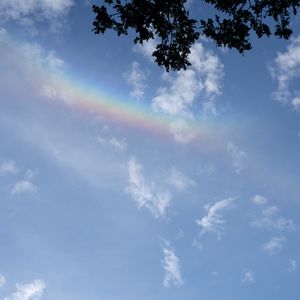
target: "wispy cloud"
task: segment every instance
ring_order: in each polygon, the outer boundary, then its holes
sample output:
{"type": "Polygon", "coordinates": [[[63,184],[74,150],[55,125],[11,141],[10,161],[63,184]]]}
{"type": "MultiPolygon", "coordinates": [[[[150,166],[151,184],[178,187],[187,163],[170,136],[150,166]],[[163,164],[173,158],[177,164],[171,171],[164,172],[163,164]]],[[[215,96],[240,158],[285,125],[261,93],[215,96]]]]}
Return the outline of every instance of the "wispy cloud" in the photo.
{"type": "Polygon", "coordinates": [[[212,233],[217,234],[217,235],[220,240],[223,227],[223,226],[226,222],[224,218],[223,217],[222,212],[230,207],[235,199],[236,198],[230,197],[217,202],[212,205],[207,205],[205,208],[207,212],[207,215],[198,220],[196,220],[196,222],[201,228],[201,234],[208,233],[212,233]]]}
{"type": "MultiPolygon", "coordinates": [[[[35,42],[19,43],[17,46],[16,43],[11,41],[9,34],[0,35],[0,44],[1,42],[0,54],[3,58],[5,65],[3,66],[9,66],[11,72],[17,72],[22,79],[22,82],[18,81],[18,87],[22,89],[25,84],[27,88],[25,92],[34,96],[44,96],[50,99],[57,98],[64,99],[68,104],[68,98],[65,92],[60,89],[58,80],[55,76],[49,74],[61,74],[66,68],[66,63],[61,58],[57,56],[56,52],[52,50],[49,51],[44,49],[41,45],[35,42]],[[42,69],[37,66],[42,66],[42,69]]],[[[6,82],[7,85],[14,86],[17,84],[15,78],[13,77],[6,82]]]]}
{"type": "Polygon", "coordinates": [[[170,206],[170,202],[172,197],[170,192],[166,191],[162,192],[158,191],[154,183],[146,181],[143,174],[143,169],[142,165],[138,163],[134,157],[128,161],[128,185],[126,191],[130,194],[137,205],[139,209],[140,208],[144,207],[148,209],[156,218],[165,216],[167,208],[170,206]]]}
{"type": "Polygon", "coordinates": [[[184,191],[185,190],[189,187],[195,186],[195,182],[191,179],[185,175],[174,167],[172,167],[170,171],[169,177],[168,180],[169,184],[170,184],[178,190],[180,191],[184,191]]]}
{"type": "Polygon", "coordinates": [[[154,56],[153,58],[152,54],[155,50],[157,45],[157,43],[156,39],[149,39],[148,41],[144,41],[143,44],[138,44],[134,45],[133,50],[134,52],[139,53],[143,55],[148,59],[151,61],[154,61],[154,56]]]}
{"type": "Polygon", "coordinates": [[[147,87],[146,80],[147,82],[147,77],[145,72],[141,69],[140,64],[137,62],[133,62],[131,65],[131,69],[124,73],[124,76],[128,84],[132,87],[132,92],[131,90],[130,95],[134,98],[139,99],[137,100],[143,99],[146,87],[147,87]]]}
{"type": "Polygon", "coordinates": [[[252,197],[251,200],[254,203],[259,205],[263,205],[267,203],[269,201],[263,196],[260,195],[256,195],[252,197]]]}
{"type": "Polygon", "coordinates": [[[14,184],[11,190],[12,194],[29,193],[31,193],[37,190],[37,188],[31,181],[27,180],[21,180],[14,184]]]}
{"type": "Polygon", "coordinates": [[[298,269],[298,264],[296,260],[294,259],[289,259],[289,261],[288,272],[292,272],[290,273],[297,271],[298,269]]]}
{"type": "Polygon", "coordinates": [[[179,258],[177,257],[173,248],[170,244],[169,242],[165,241],[163,248],[163,253],[164,257],[162,263],[163,268],[165,273],[163,283],[164,287],[169,287],[172,285],[181,285],[183,282],[181,275],[179,258]]]}
{"type": "Polygon", "coordinates": [[[65,61],[60,58],[57,55],[55,51],[51,50],[52,51],[47,51],[39,44],[35,42],[31,43],[25,43],[20,46],[23,54],[28,63],[27,67],[31,68],[30,65],[38,64],[43,66],[44,67],[48,70],[54,72],[54,71],[59,72],[63,70],[66,66],[65,61]]]}
{"type": "Polygon", "coordinates": [[[107,137],[99,135],[96,138],[97,142],[103,146],[108,146],[114,150],[121,153],[125,152],[127,149],[127,144],[125,139],[124,138],[120,139],[116,137],[107,137]]]}
{"type": "Polygon", "coordinates": [[[285,105],[290,105],[296,110],[300,110],[300,98],[299,91],[291,89],[291,85],[292,81],[300,75],[300,35],[296,38],[292,39],[291,44],[288,46],[286,51],[278,54],[270,70],[272,77],[276,80],[278,85],[276,90],[273,94],[274,98],[281,103],[285,105]]]}
{"type": "Polygon", "coordinates": [[[19,22],[22,26],[26,26],[30,31],[31,33],[36,34],[38,33],[38,28],[35,23],[40,23],[45,21],[49,23],[53,32],[59,29],[61,25],[61,18],[68,14],[69,10],[74,4],[74,0],[34,0],[36,1],[28,0],[2,0],[0,3],[0,15],[3,20],[11,20],[19,22]]]}
{"type": "Polygon", "coordinates": [[[196,43],[191,49],[189,57],[192,66],[186,70],[181,70],[177,72],[173,76],[168,73],[164,73],[162,78],[167,84],[167,86],[162,86],[157,90],[157,94],[153,99],[153,109],[172,115],[185,114],[190,114],[190,109],[201,94],[201,99],[204,99],[203,104],[203,113],[206,114],[211,113],[216,114],[215,97],[221,93],[221,81],[223,74],[223,66],[218,57],[210,51],[205,49],[201,43],[196,43]]]}
{"type": "Polygon", "coordinates": [[[38,173],[38,170],[28,169],[24,172],[24,176],[23,174],[24,179],[22,179],[16,182],[11,188],[11,192],[13,195],[25,193],[31,193],[36,191],[37,190],[37,186],[33,184],[33,180],[34,180],[38,173]]]}
{"type": "Polygon", "coordinates": [[[4,298],[4,300],[37,300],[41,299],[42,296],[45,288],[46,288],[46,286],[43,280],[37,279],[30,283],[24,284],[16,284],[16,292],[13,293],[9,296],[4,298]]]}
{"type": "MultiPolygon", "coordinates": [[[[57,56],[54,51],[48,51],[38,44],[34,43],[18,44],[19,47],[8,39],[2,38],[0,33],[0,53],[3,70],[7,70],[13,74],[18,74],[18,76],[6,76],[6,71],[1,75],[5,80],[0,81],[1,90],[6,99],[16,102],[15,91],[21,93],[23,98],[29,100],[18,102],[21,118],[10,115],[1,114],[1,126],[5,125],[17,137],[33,146],[57,167],[65,171],[69,170],[72,175],[77,176],[91,184],[97,187],[110,187],[116,184],[116,179],[125,175],[121,166],[124,162],[122,157],[116,157],[115,152],[122,151],[125,147],[125,141],[109,134],[104,136],[108,143],[107,147],[96,147],[95,138],[91,139],[89,135],[84,134],[76,124],[72,121],[72,127],[60,119],[64,124],[55,121],[49,122],[43,117],[44,113],[51,119],[47,106],[51,100],[55,101],[60,100],[67,105],[73,104],[73,94],[71,90],[62,88],[58,79],[49,75],[64,72],[66,66],[65,62],[57,56]],[[29,116],[21,112],[28,105],[28,101],[31,101],[33,113],[39,107],[40,111],[29,116]],[[74,135],[74,125],[79,130],[74,135]]],[[[68,109],[63,120],[70,120],[74,115],[68,109]]],[[[33,181],[25,176],[24,180],[33,181]]],[[[59,114],[65,109],[61,107],[59,114]]],[[[93,137],[98,133],[92,133],[93,137]]]]}
{"type": "Polygon", "coordinates": [[[0,175],[14,174],[18,173],[18,169],[16,165],[15,161],[11,160],[7,161],[3,161],[1,164],[0,162],[0,175]]]}
{"type": "Polygon", "coordinates": [[[38,170],[34,169],[27,169],[25,173],[25,178],[28,180],[33,180],[38,174],[39,173],[38,170]]]}
{"type": "Polygon", "coordinates": [[[188,124],[185,120],[181,119],[177,119],[179,120],[173,121],[171,122],[169,126],[170,133],[173,135],[175,142],[182,144],[187,144],[191,142],[195,138],[195,134],[192,128],[188,124]]]}
{"type": "Polygon", "coordinates": [[[262,250],[266,253],[270,255],[273,255],[278,253],[282,250],[284,241],[286,240],[285,237],[281,236],[277,236],[279,237],[273,237],[262,246],[262,250]]]}
{"type": "Polygon", "coordinates": [[[6,283],[6,280],[4,275],[0,274],[0,288],[3,288],[6,283]]]}
{"type": "MultiPolygon", "coordinates": [[[[21,180],[20,180],[14,184],[13,185],[11,189],[11,194],[30,193],[36,191],[37,188],[32,182],[38,171],[29,169],[25,171],[24,175],[25,179],[21,180]]],[[[19,170],[14,160],[10,160],[8,161],[3,161],[0,165],[0,176],[2,175],[15,174],[19,173],[19,170]]]]}
{"type": "Polygon", "coordinates": [[[228,143],[227,146],[227,150],[232,160],[232,164],[236,173],[236,174],[240,174],[246,167],[245,163],[247,156],[246,152],[245,152],[233,143],[228,143]]]}
{"type": "Polygon", "coordinates": [[[256,216],[250,223],[250,225],[256,228],[263,229],[271,230],[286,231],[294,231],[296,230],[296,226],[293,220],[284,218],[279,215],[280,211],[278,207],[276,206],[268,206],[261,211],[261,215],[258,217],[256,216]]]}
{"type": "Polygon", "coordinates": [[[243,284],[249,285],[254,283],[255,282],[254,273],[252,270],[245,270],[242,272],[242,276],[241,281],[243,284]]]}

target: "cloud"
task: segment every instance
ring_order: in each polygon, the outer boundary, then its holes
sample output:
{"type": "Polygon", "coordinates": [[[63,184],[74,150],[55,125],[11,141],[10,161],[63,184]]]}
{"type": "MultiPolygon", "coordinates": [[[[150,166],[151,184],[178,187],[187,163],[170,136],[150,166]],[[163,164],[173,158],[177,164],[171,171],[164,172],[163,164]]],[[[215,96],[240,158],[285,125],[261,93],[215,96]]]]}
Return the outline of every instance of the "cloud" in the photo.
{"type": "Polygon", "coordinates": [[[11,20],[19,22],[21,25],[25,26],[34,34],[38,33],[36,23],[40,23],[46,21],[50,24],[50,26],[53,31],[57,31],[61,26],[61,18],[68,14],[69,10],[74,4],[73,0],[34,0],[0,0],[0,15],[2,19],[7,21],[11,20]]]}
{"type": "Polygon", "coordinates": [[[173,76],[168,73],[163,74],[162,78],[167,84],[167,86],[161,87],[157,90],[157,95],[153,98],[152,105],[153,109],[171,115],[190,114],[190,109],[198,98],[201,97],[203,104],[203,113],[206,114],[211,113],[216,115],[215,99],[221,92],[221,80],[223,76],[223,66],[220,61],[219,58],[210,51],[206,50],[201,43],[197,43],[192,46],[189,58],[191,65],[187,70],[182,70],[175,72],[173,76]]]}
{"type": "Polygon", "coordinates": [[[294,231],[296,230],[296,226],[293,221],[294,220],[284,218],[279,215],[280,211],[278,207],[274,206],[269,206],[262,210],[261,215],[261,216],[253,218],[255,219],[250,222],[250,225],[256,228],[263,229],[271,230],[284,231],[294,231]]]}
{"type": "Polygon", "coordinates": [[[0,41],[2,41],[6,39],[7,39],[8,35],[7,30],[5,28],[1,27],[0,28],[0,41]]]}
{"type": "Polygon", "coordinates": [[[126,139],[119,139],[115,137],[104,137],[99,135],[96,139],[98,143],[102,145],[103,146],[108,146],[112,148],[114,150],[120,153],[124,153],[127,149],[127,144],[125,140],[126,139]]]}
{"type": "Polygon", "coordinates": [[[291,44],[288,46],[286,51],[278,54],[273,64],[270,68],[270,72],[272,76],[277,82],[277,90],[273,94],[273,96],[276,100],[285,105],[291,105],[295,110],[299,110],[300,106],[300,102],[299,91],[291,89],[291,85],[294,79],[300,76],[300,35],[296,38],[292,39],[291,44]]]}
{"type": "Polygon", "coordinates": [[[188,124],[185,120],[179,119],[180,120],[173,121],[170,123],[169,128],[171,134],[173,135],[175,142],[182,144],[187,144],[191,142],[195,138],[195,134],[192,128],[188,124]]]}
{"type": "Polygon", "coordinates": [[[175,239],[178,240],[182,239],[184,237],[185,233],[182,229],[179,229],[176,235],[175,239]]]}
{"type": "Polygon", "coordinates": [[[294,259],[290,259],[289,262],[288,272],[293,272],[297,271],[298,267],[298,264],[296,260],[294,259]]]}
{"type": "Polygon", "coordinates": [[[167,208],[169,207],[172,196],[168,191],[163,192],[157,191],[155,184],[152,182],[146,182],[142,172],[143,168],[142,165],[137,162],[135,158],[131,158],[128,162],[128,185],[126,191],[130,194],[137,205],[139,209],[140,208],[144,207],[148,209],[156,218],[165,216],[167,208]]]}
{"type": "Polygon", "coordinates": [[[266,204],[268,200],[264,197],[260,195],[256,195],[251,198],[251,199],[253,203],[260,205],[266,204]]]}
{"type": "Polygon", "coordinates": [[[38,170],[35,170],[30,169],[26,170],[25,174],[25,178],[28,180],[33,180],[38,174],[39,173],[38,170]]]}
{"type": "Polygon", "coordinates": [[[236,173],[236,174],[240,174],[245,167],[245,161],[247,157],[247,154],[236,146],[236,145],[232,143],[228,143],[227,146],[227,150],[230,155],[232,159],[232,164],[236,173]]]}
{"type": "MultiPolygon", "coordinates": [[[[103,149],[95,146],[95,139],[91,140],[89,135],[83,132],[81,124],[75,121],[73,111],[66,109],[65,105],[70,106],[74,104],[74,92],[62,86],[60,76],[53,75],[65,71],[66,65],[64,61],[58,57],[54,51],[48,51],[36,43],[17,43],[5,38],[1,39],[0,33],[0,46],[1,66],[3,71],[0,75],[0,88],[7,101],[14,102],[20,106],[17,119],[11,110],[7,112],[0,110],[0,125],[8,128],[10,133],[33,146],[35,150],[43,153],[52,164],[75,176],[80,176],[82,180],[86,181],[96,187],[109,188],[116,185],[116,178],[120,179],[124,174],[122,167],[123,159],[115,155],[114,150],[125,148],[125,140],[123,144],[121,139],[115,139],[110,135],[104,135],[109,141],[108,149],[103,149]],[[52,101],[63,103],[57,110],[49,109],[52,101]],[[31,113],[26,112],[30,101],[31,113]],[[25,98],[29,101],[21,101],[25,98]]],[[[93,119],[88,123],[90,124],[95,120],[93,119]]]]}
{"type": "Polygon", "coordinates": [[[64,61],[56,55],[56,51],[47,51],[42,46],[35,42],[31,43],[17,43],[12,41],[9,35],[0,35],[0,54],[3,58],[2,62],[3,68],[7,68],[5,86],[8,90],[7,84],[15,88],[17,84],[19,89],[26,89],[26,92],[36,96],[45,96],[51,99],[56,97],[64,99],[66,103],[68,103],[66,94],[61,90],[59,82],[55,75],[60,74],[66,69],[66,65],[64,61]],[[22,81],[16,81],[13,73],[17,72],[22,81]]]}
{"type": "Polygon", "coordinates": [[[7,161],[3,161],[1,164],[0,162],[0,175],[3,175],[14,174],[18,173],[18,169],[15,162],[11,160],[7,161]]]}
{"type": "Polygon", "coordinates": [[[154,56],[153,58],[152,54],[156,49],[157,43],[156,39],[149,39],[148,41],[144,41],[143,44],[138,44],[134,45],[133,50],[134,52],[139,53],[143,55],[148,59],[151,61],[154,61],[154,56]]]}
{"type": "Polygon", "coordinates": [[[294,97],[291,101],[291,104],[294,110],[299,111],[300,109],[300,96],[298,96],[294,97]]]}
{"type": "Polygon", "coordinates": [[[255,281],[254,276],[254,272],[251,270],[244,270],[242,273],[242,277],[241,282],[248,285],[253,284],[255,281]]]}
{"type": "MultiPolygon", "coordinates": [[[[12,186],[11,191],[12,194],[28,193],[33,192],[37,189],[35,185],[31,182],[38,172],[33,170],[29,169],[25,172],[25,179],[17,182],[12,186]]],[[[11,161],[5,161],[0,164],[0,175],[17,174],[19,171],[16,165],[15,161],[9,160],[11,161]]]]}
{"type": "Polygon", "coordinates": [[[12,194],[30,193],[31,193],[37,190],[37,188],[31,181],[27,180],[21,180],[14,184],[14,185],[11,190],[12,194]]]}
{"type": "Polygon", "coordinates": [[[192,246],[198,250],[203,250],[203,244],[201,243],[199,238],[194,238],[192,244],[192,246]]]}
{"type": "Polygon", "coordinates": [[[0,288],[3,288],[6,283],[6,279],[5,279],[4,275],[0,274],[0,288]]]}
{"type": "Polygon", "coordinates": [[[209,205],[205,207],[206,211],[207,211],[207,215],[198,220],[196,220],[196,222],[201,228],[201,234],[208,233],[212,233],[217,234],[217,235],[220,240],[221,236],[221,232],[226,221],[224,219],[221,213],[226,209],[228,209],[232,204],[232,202],[236,199],[232,197],[230,197],[223,200],[217,202],[210,206],[209,205]]]}
{"type": "Polygon", "coordinates": [[[172,285],[181,285],[183,282],[181,275],[180,267],[180,263],[179,259],[176,255],[174,250],[171,246],[169,242],[166,241],[163,250],[164,257],[162,263],[163,268],[165,273],[163,283],[164,287],[169,287],[172,285]]]}
{"type": "Polygon", "coordinates": [[[190,70],[176,72],[176,78],[171,77],[171,75],[166,75],[162,78],[170,82],[170,87],[160,87],[157,92],[157,96],[153,97],[153,104],[152,106],[154,110],[163,112],[172,115],[174,115],[182,113],[186,113],[195,101],[196,97],[202,88],[201,82],[198,82],[195,70],[188,69],[190,70]]]}
{"type": "Polygon", "coordinates": [[[147,78],[146,73],[141,70],[139,62],[133,62],[130,70],[124,73],[124,77],[125,77],[128,84],[132,87],[132,91],[130,92],[130,96],[139,100],[143,99],[145,90],[147,86],[146,82],[147,78]]]}
{"type": "Polygon", "coordinates": [[[170,171],[169,177],[168,180],[169,184],[170,184],[178,190],[180,191],[184,191],[189,187],[195,186],[195,182],[176,169],[177,168],[172,167],[170,171]]]}
{"type": "Polygon", "coordinates": [[[4,300],[37,300],[41,299],[42,296],[45,288],[46,288],[44,281],[37,279],[30,283],[24,284],[16,284],[16,292],[15,292],[9,296],[4,298],[4,300]]]}
{"type": "Polygon", "coordinates": [[[282,250],[284,241],[285,241],[285,237],[281,236],[277,237],[274,237],[272,238],[264,244],[263,243],[262,249],[264,252],[270,255],[273,255],[278,253],[282,250]]]}
{"type": "MultiPolygon", "coordinates": [[[[27,62],[33,66],[34,64],[43,66],[45,68],[49,71],[54,72],[60,72],[65,69],[66,66],[64,60],[63,60],[57,56],[56,52],[52,50],[50,51],[46,51],[42,46],[35,42],[31,43],[25,43],[19,46],[21,49],[21,51],[25,58],[27,62]]],[[[30,68],[29,64],[26,66],[30,68]]]]}

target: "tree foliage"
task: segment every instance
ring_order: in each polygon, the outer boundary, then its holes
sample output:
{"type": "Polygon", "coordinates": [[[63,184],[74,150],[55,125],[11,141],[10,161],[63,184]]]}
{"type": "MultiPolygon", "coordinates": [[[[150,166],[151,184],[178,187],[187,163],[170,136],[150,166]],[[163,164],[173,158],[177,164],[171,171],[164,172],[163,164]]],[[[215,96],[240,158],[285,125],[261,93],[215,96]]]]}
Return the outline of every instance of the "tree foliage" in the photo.
{"type": "Polygon", "coordinates": [[[103,34],[108,28],[113,30],[119,35],[127,35],[131,29],[135,32],[134,43],[141,43],[156,38],[157,42],[156,48],[153,53],[156,63],[160,66],[165,67],[167,71],[185,69],[190,65],[188,58],[191,46],[196,42],[201,35],[205,36],[213,40],[217,46],[222,47],[235,48],[241,53],[252,48],[250,37],[251,30],[259,37],[274,35],[288,40],[292,33],[290,26],[290,18],[292,14],[296,14],[300,4],[300,0],[205,0],[201,1],[212,5],[217,13],[212,17],[197,20],[191,17],[186,0],[102,0],[102,6],[93,5],[93,10],[96,15],[93,24],[93,31],[97,34],[103,34]]]}

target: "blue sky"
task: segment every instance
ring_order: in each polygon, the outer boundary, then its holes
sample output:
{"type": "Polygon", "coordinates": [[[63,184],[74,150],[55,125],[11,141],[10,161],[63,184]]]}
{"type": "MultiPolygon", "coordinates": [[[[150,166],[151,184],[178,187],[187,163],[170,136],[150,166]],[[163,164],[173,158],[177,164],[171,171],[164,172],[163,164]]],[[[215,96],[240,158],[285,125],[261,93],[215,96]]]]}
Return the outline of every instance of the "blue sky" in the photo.
{"type": "MultiPolygon", "coordinates": [[[[111,32],[99,37],[91,33],[93,17],[90,1],[57,0],[0,1],[0,137],[0,298],[5,300],[100,299],[110,300],[171,299],[246,299],[298,299],[299,291],[300,238],[299,233],[300,191],[300,118],[300,52],[299,17],[293,19],[294,36],[290,41],[272,39],[253,40],[254,49],[242,56],[233,50],[215,48],[210,40],[201,39],[192,47],[190,58],[192,65],[187,71],[166,73],[154,64],[150,53],[156,42],[151,41],[143,46],[134,46],[130,37],[118,38],[111,32]]],[[[197,12],[197,4],[191,1],[192,10],[197,12]]]]}

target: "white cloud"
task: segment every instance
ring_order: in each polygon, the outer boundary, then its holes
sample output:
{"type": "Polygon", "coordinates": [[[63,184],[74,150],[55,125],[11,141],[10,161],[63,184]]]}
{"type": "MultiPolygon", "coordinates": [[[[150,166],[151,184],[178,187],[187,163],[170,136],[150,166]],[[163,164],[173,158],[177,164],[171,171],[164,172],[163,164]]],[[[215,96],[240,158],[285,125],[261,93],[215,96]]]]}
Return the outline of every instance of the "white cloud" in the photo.
{"type": "Polygon", "coordinates": [[[157,43],[155,39],[150,39],[147,41],[143,42],[143,44],[136,44],[133,49],[134,52],[140,53],[150,60],[152,61],[154,60],[154,56],[153,58],[152,54],[156,49],[156,47],[157,43]]]}
{"type": "Polygon", "coordinates": [[[122,153],[126,151],[127,149],[127,144],[125,140],[126,139],[119,139],[115,137],[104,137],[99,135],[96,139],[98,143],[102,145],[103,146],[108,146],[115,150],[116,151],[122,153]]]}
{"type": "Polygon", "coordinates": [[[299,111],[300,109],[300,97],[298,96],[294,97],[291,101],[291,104],[294,109],[294,110],[299,111]]]}
{"type": "Polygon", "coordinates": [[[247,154],[236,146],[236,145],[232,143],[228,143],[227,146],[227,150],[230,155],[232,159],[232,164],[236,173],[236,174],[240,174],[245,167],[245,161],[247,157],[247,154]]]}
{"type": "Polygon", "coordinates": [[[42,297],[44,290],[46,287],[45,283],[41,280],[37,279],[30,283],[24,284],[16,284],[16,292],[15,292],[9,296],[4,298],[4,300],[38,300],[42,297]]]}
{"type": "Polygon", "coordinates": [[[6,283],[6,279],[5,279],[4,275],[0,274],[0,288],[3,288],[6,283]]]}
{"type": "Polygon", "coordinates": [[[169,207],[172,196],[169,191],[161,192],[157,191],[155,184],[152,182],[146,182],[142,172],[143,167],[134,159],[136,158],[131,158],[128,162],[128,176],[129,174],[128,185],[126,190],[132,197],[136,203],[139,208],[146,207],[156,218],[165,216],[167,208],[169,207]]]}
{"type": "Polygon", "coordinates": [[[147,78],[146,73],[140,68],[140,64],[137,62],[133,62],[130,70],[124,73],[124,76],[128,84],[132,87],[132,90],[129,95],[139,100],[143,99],[145,90],[147,86],[146,82],[147,78]]]}
{"type": "Polygon", "coordinates": [[[170,80],[170,87],[160,87],[157,92],[158,95],[154,97],[153,102],[153,106],[154,110],[161,111],[170,115],[174,115],[187,112],[194,102],[198,94],[203,88],[202,83],[197,80],[196,71],[189,69],[185,71],[178,71],[175,78],[170,78],[171,75],[168,76],[168,80],[170,80]]]}
{"type": "Polygon", "coordinates": [[[290,259],[289,262],[288,272],[293,272],[297,271],[298,267],[298,264],[296,260],[294,259],[290,259]]]}
{"type": "MultiPolygon", "coordinates": [[[[72,111],[66,110],[65,106],[77,105],[74,101],[76,92],[62,85],[60,76],[53,75],[64,71],[65,63],[52,52],[47,51],[37,44],[25,44],[13,42],[10,38],[2,40],[0,35],[0,53],[2,70],[0,88],[7,101],[17,101],[20,107],[19,111],[20,117],[16,118],[12,117],[12,110],[8,114],[0,110],[0,120],[1,126],[5,126],[9,131],[34,147],[37,151],[41,151],[55,167],[68,172],[97,187],[111,188],[125,176],[125,171],[122,167],[124,162],[122,156],[118,157],[109,149],[103,149],[95,146],[95,140],[91,140],[90,135],[86,135],[80,129],[80,125],[75,122],[72,111]],[[62,103],[58,112],[54,117],[47,107],[50,103],[44,104],[40,102],[47,99],[43,89],[46,85],[52,88],[51,100],[62,103]],[[27,103],[18,99],[29,99],[33,103],[41,103],[36,108],[40,109],[39,113],[35,113],[30,116],[23,107],[27,103]],[[54,118],[56,122],[49,122],[50,115],[54,118]],[[79,129],[75,134],[74,127],[79,129]],[[48,115],[46,119],[43,114],[48,115]]],[[[103,124],[104,120],[99,117],[97,123],[103,124]]],[[[97,118],[92,116],[90,124],[97,118]]],[[[110,144],[117,144],[113,139],[110,144]]],[[[111,135],[104,136],[111,139],[111,135]]]]}
{"type": "Polygon", "coordinates": [[[25,178],[28,180],[33,180],[38,174],[38,170],[28,169],[27,169],[25,173],[25,178]]]}
{"type": "Polygon", "coordinates": [[[6,39],[8,35],[7,32],[7,30],[5,28],[1,27],[0,28],[0,41],[2,41],[6,39]]]}
{"type": "Polygon", "coordinates": [[[37,188],[31,181],[27,180],[22,180],[16,183],[15,183],[11,190],[12,194],[28,193],[32,193],[32,192],[36,191],[37,188]]]}
{"type": "Polygon", "coordinates": [[[57,99],[62,100],[65,105],[70,105],[74,104],[74,93],[71,89],[67,89],[61,85],[61,77],[56,75],[62,75],[67,68],[67,65],[64,60],[59,57],[54,50],[47,51],[39,44],[35,42],[33,43],[26,43],[18,45],[17,44],[18,50],[16,50],[16,45],[9,45],[14,53],[14,63],[16,63],[16,67],[21,69],[24,74],[22,74],[29,82],[32,87],[38,95],[52,99],[57,99]]]}
{"type": "Polygon", "coordinates": [[[115,149],[120,152],[125,152],[127,148],[127,144],[125,140],[123,139],[120,140],[114,137],[113,137],[109,139],[109,144],[115,149]]]}
{"type": "Polygon", "coordinates": [[[202,243],[201,242],[199,238],[194,238],[192,244],[192,246],[198,250],[203,250],[203,248],[204,248],[202,243]]]}
{"type": "Polygon", "coordinates": [[[244,270],[242,273],[242,277],[241,282],[248,285],[253,284],[255,282],[254,273],[252,270],[244,270]]]}
{"type": "Polygon", "coordinates": [[[276,100],[283,104],[287,105],[291,105],[293,108],[298,110],[300,107],[300,99],[297,90],[292,90],[290,86],[292,82],[295,78],[299,77],[300,73],[300,35],[296,38],[292,39],[291,44],[287,48],[286,52],[278,53],[273,65],[270,70],[272,77],[276,80],[278,85],[277,89],[273,95],[276,100]]]}
{"type": "Polygon", "coordinates": [[[165,273],[164,277],[163,284],[166,288],[172,285],[179,285],[183,283],[182,276],[181,278],[180,263],[179,259],[176,255],[174,250],[168,242],[165,242],[163,249],[164,258],[162,262],[162,265],[165,273]]]}
{"type": "Polygon", "coordinates": [[[294,231],[296,230],[296,226],[293,221],[294,220],[284,218],[279,215],[280,211],[278,207],[274,206],[269,206],[262,210],[261,215],[262,216],[256,217],[250,223],[251,226],[261,229],[273,230],[284,231],[294,231]]]}
{"type": "Polygon", "coordinates": [[[196,222],[201,228],[201,234],[203,234],[209,232],[213,233],[217,235],[220,240],[221,236],[221,232],[223,228],[223,226],[226,222],[221,214],[223,210],[228,209],[232,204],[232,202],[236,199],[232,197],[228,197],[230,198],[227,198],[217,202],[210,206],[209,205],[205,207],[206,211],[207,211],[207,215],[198,220],[196,220],[196,222]]]}
{"type": "Polygon", "coordinates": [[[272,238],[264,244],[263,243],[262,249],[264,252],[270,255],[272,255],[278,253],[282,250],[284,241],[285,241],[285,237],[281,236],[277,237],[274,237],[272,238]]]}
{"type": "Polygon", "coordinates": [[[11,160],[9,161],[4,161],[1,163],[0,164],[0,175],[14,174],[18,173],[18,169],[15,162],[11,160]]]}
{"type": "Polygon", "coordinates": [[[189,58],[191,65],[187,70],[180,70],[173,76],[168,73],[164,73],[162,79],[168,83],[168,87],[161,87],[157,90],[157,94],[153,99],[152,106],[154,110],[161,111],[170,115],[189,114],[191,108],[195,102],[200,96],[203,101],[203,114],[211,113],[216,114],[215,97],[221,93],[221,81],[223,74],[223,66],[218,57],[211,52],[205,49],[201,43],[197,43],[192,46],[189,58]]]}
{"type": "Polygon", "coordinates": [[[28,26],[28,29],[34,34],[38,32],[37,26],[34,24],[45,21],[49,22],[53,31],[56,31],[61,26],[60,22],[62,17],[68,14],[69,10],[74,4],[74,0],[0,0],[0,15],[2,19],[7,20],[12,20],[20,22],[24,26],[28,26]]]}
{"type": "Polygon", "coordinates": [[[216,167],[213,163],[209,163],[210,162],[203,164],[204,165],[198,167],[197,170],[197,174],[199,175],[203,175],[210,176],[216,172],[216,167]]]}
{"type": "Polygon", "coordinates": [[[260,205],[266,204],[268,200],[264,197],[260,195],[256,195],[251,198],[251,199],[253,203],[260,205]]]}
{"type": "MultiPolygon", "coordinates": [[[[9,73],[18,72],[20,78],[22,76],[22,82],[18,82],[18,87],[23,88],[26,84],[27,88],[25,92],[29,91],[36,96],[41,95],[52,99],[56,97],[62,99],[68,104],[66,93],[62,90],[60,82],[56,77],[57,74],[61,74],[65,69],[66,65],[64,61],[56,55],[55,51],[47,51],[37,43],[16,43],[5,37],[1,39],[1,34],[0,36],[1,47],[0,56],[7,58],[2,62],[5,62],[4,67],[9,66],[9,73]]],[[[13,76],[10,76],[11,78],[7,84],[16,85],[17,83],[13,76]]]]}
{"type": "Polygon", "coordinates": [[[182,239],[183,238],[185,234],[183,230],[181,229],[179,229],[177,234],[176,235],[175,239],[178,240],[182,239]]]}
{"type": "Polygon", "coordinates": [[[192,128],[188,124],[187,122],[181,119],[182,120],[177,120],[170,123],[169,128],[171,134],[173,135],[175,142],[182,144],[187,144],[191,142],[195,138],[195,134],[192,128]]]}
{"type": "Polygon", "coordinates": [[[172,167],[169,175],[168,182],[179,191],[183,191],[187,189],[188,187],[195,186],[195,182],[193,180],[186,176],[175,168],[173,167],[172,167]]]}
{"type": "Polygon", "coordinates": [[[48,51],[44,50],[38,43],[24,43],[24,44],[20,46],[22,53],[27,61],[28,62],[33,65],[34,64],[41,65],[50,71],[54,72],[54,71],[58,72],[62,71],[65,67],[65,61],[60,58],[57,55],[54,50],[48,51]]]}

